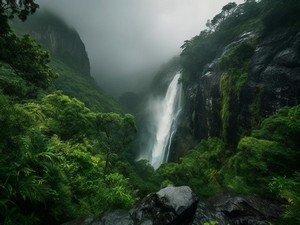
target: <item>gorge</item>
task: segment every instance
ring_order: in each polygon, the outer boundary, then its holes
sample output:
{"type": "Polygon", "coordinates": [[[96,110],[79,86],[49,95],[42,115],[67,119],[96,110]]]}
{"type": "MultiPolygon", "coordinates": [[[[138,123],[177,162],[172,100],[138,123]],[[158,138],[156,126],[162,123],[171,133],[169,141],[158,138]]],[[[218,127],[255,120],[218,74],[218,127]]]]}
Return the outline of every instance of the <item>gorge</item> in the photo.
{"type": "Polygon", "coordinates": [[[103,92],[90,73],[89,57],[79,33],[51,12],[41,10],[30,17],[32,5],[25,1],[23,5],[16,1],[11,7],[18,7],[11,11],[0,4],[0,198],[0,224],[49,225],[63,224],[82,225],[102,224],[107,225],[255,225],[259,224],[290,225],[299,224],[300,206],[300,169],[299,164],[300,150],[300,4],[298,0],[248,0],[239,5],[231,2],[224,6],[219,14],[207,22],[206,29],[183,43],[181,54],[160,67],[148,89],[137,93],[129,92],[121,98],[122,103],[103,92]],[[10,13],[17,17],[29,16],[25,23],[12,21],[10,13]]]}

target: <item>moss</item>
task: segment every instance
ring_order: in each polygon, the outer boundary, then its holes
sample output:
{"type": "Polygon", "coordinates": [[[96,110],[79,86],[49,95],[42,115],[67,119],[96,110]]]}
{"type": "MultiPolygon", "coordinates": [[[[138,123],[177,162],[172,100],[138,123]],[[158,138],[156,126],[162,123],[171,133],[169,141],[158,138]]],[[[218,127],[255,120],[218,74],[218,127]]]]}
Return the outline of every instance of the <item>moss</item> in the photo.
{"type": "Polygon", "coordinates": [[[239,43],[239,44],[231,49],[225,54],[222,56],[220,60],[220,64],[221,68],[225,70],[229,70],[239,68],[246,68],[248,64],[250,59],[254,53],[256,43],[256,39],[250,39],[250,40],[239,43]]]}
{"type": "Polygon", "coordinates": [[[192,122],[194,125],[196,116],[195,110],[194,110],[192,114],[192,122]]]}
{"type": "Polygon", "coordinates": [[[246,73],[242,73],[237,79],[236,83],[235,84],[235,89],[237,96],[237,97],[239,101],[240,97],[242,89],[246,83],[246,82],[248,78],[248,74],[246,73]]]}
{"type": "Polygon", "coordinates": [[[220,110],[222,124],[222,128],[221,135],[225,142],[233,142],[238,141],[238,136],[244,132],[240,122],[244,120],[243,118],[241,104],[242,99],[241,98],[242,91],[248,79],[248,71],[250,60],[254,53],[255,45],[257,44],[257,40],[258,39],[254,38],[240,43],[236,46],[231,49],[225,54],[224,54],[220,60],[220,67],[224,72],[221,76],[220,84],[221,102],[221,112],[220,110]]]}
{"type": "Polygon", "coordinates": [[[230,76],[227,75],[229,74],[222,74],[220,82],[221,103],[221,111],[222,129],[222,137],[226,140],[228,128],[229,128],[229,123],[230,107],[231,91],[231,81],[230,76]]]}
{"type": "Polygon", "coordinates": [[[228,132],[230,129],[230,121],[232,117],[232,116],[237,114],[234,109],[234,105],[238,104],[240,101],[240,97],[242,89],[247,81],[248,75],[247,73],[239,71],[240,70],[230,70],[230,71],[221,75],[220,83],[221,103],[221,109],[222,131],[222,136],[225,141],[228,141],[228,132]]]}
{"type": "Polygon", "coordinates": [[[249,111],[251,115],[251,127],[253,128],[257,127],[257,126],[261,120],[261,103],[264,90],[264,86],[265,85],[261,84],[256,87],[253,100],[250,106],[249,107],[249,111]]]}

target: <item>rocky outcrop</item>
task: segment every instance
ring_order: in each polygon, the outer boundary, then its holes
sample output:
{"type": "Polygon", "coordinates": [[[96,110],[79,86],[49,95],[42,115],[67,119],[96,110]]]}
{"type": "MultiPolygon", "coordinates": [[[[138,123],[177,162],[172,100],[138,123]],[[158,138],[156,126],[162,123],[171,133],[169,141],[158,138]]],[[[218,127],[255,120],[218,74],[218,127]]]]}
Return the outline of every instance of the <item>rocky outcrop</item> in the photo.
{"type": "Polygon", "coordinates": [[[193,217],[196,208],[197,198],[196,196],[189,187],[185,186],[177,187],[169,186],[156,193],[148,195],[142,202],[142,203],[133,209],[132,214],[136,224],[143,224],[146,222],[149,224],[157,225],[178,224],[182,225],[189,224],[193,217]]]}
{"type": "Polygon", "coordinates": [[[94,218],[90,217],[66,223],[65,225],[186,225],[191,224],[197,205],[198,200],[196,196],[188,186],[177,187],[169,186],[163,189],[162,189],[156,193],[152,193],[147,196],[135,207],[129,211],[118,210],[109,213],[100,218],[94,218]]]}
{"type": "Polygon", "coordinates": [[[281,107],[288,106],[293,106],[300,103],[300,33],[292,30],[288,30],[286,31],[281,31],[268,37],[260,44],[256,47],[254,56],[253,56],[249,72],[249,78],[246,87],[246,92],[250,91],[251,98],[255,98],[256,93],[255,89],[262,89],[260,110],[262,116],[266,116],[272,114],[281,107]]]}
{"type": "Polygon", "coordinates": [[[211,136],[222,137],[229,145],[235,145],[238,141],[241,135],[246,135],[265,117],[273,114],[280,108],[287,106],[293,106],[300,103],[300,31],[290,30],[280,30],[264,38],[256,44],[253,55],[250,59],[247,71],[245,75],[245,81],[242,85],[236,83],[241,80],[231,81],[228,79],[223,81],[227,82],[227,88],[236,87],[240,85],[238,91],[233,88],[231,90],[227,90],[222,86],[222,76],[228,71],[220,66],[221,59],[224,55],[238,44],[258,37],[253,33],[249,33],[242,35],[234,42],[225,47],[222,53],[212,62],[204,68],[197,82],[186,86],[185,90],[186,102],[185,117],[183,124],[190,124],[195,140],[199,140],[211,136]]]}
{"type": "Polygon", "coordinates": [[[248,196],[241,196],[231,193],[223,193],[209,199],[204,202],[199,202],[195,216],[194,221],[192,225],[196,225],[203,224],[210,221],[216,221],[218,225],[267,225],[276,220],[279,216],[282,211],[282,204],[277,200],[271,200],[263,199],[259,197],[254,195],[248,196]]]}
{"type": "Polygon", "coordinates": [[[121,210],[117,210],[106,214],[101,218],[97,218],[89,217],[66,223],[63,225],[201,225],[213,221],[218,222],[218,225],[267,225],[276,220],[282,211],[282,203],[277,200],[267,200],[254,195],[248,196],[242,196],[231,193],[223,193],[200,202],[192,191],[188,186],[177,187],[169,186],[155,193],[152,193],[147,196],[135,207],[129,211],[121,210]]]}

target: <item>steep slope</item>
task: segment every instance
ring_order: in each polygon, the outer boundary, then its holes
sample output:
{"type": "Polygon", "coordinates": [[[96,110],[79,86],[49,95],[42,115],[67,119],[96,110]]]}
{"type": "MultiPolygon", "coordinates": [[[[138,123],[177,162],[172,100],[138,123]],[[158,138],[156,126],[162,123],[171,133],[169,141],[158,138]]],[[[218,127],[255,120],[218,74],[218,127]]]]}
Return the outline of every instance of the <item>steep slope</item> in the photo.
{"type": "MultiPolygon", "coordinates": [[[[33,225],[42,224],[57,225],[84,215],[101,214],[114,208],[123,208],[130,207],[136,199],[134,190],[128,180],[122,174],[124,170],[117,169],[116,163],[126,165],[127,169],[132,169],[127,160],[132,153],[131,144],[134,139],[136,131],[134,117],[129,114],[106,113],[94,111],[86,107],[84,103],[75,98],[66,95],[61,91],[52,92],[49,88],[55,76],[50,64],[49,53],[28,35],[18,36],[9,29],[7,11],[3,10],[3,3],[0,7],[1,27],[8,27],[0,33],[0,202],[0,224],[6,225],[13,224],[20,224],[33,225]]],[[[57,55],[52,54],[52,66],[64,82],[63,89],[78,92],[79,97],[88,96],[87,102],[103,110],[112,110],[113,106],[108,98],[102,94],[89,74],[84,74],[65,62],[61,61],[57,55]],[[96,99],[95,96],[99,96],[104,99],[96,99]]],[[[27,12],[22,10],[18,11],[19,7],[24,7],[28,10],[32,10],[31,2],[9,1],[10,6],[15,7],[15,14],[27,12]]]]}
{"type": "Polygon", "coordinates": [[[31,17],[24,23],[16,21],[12,24],[17,33],[21,34],[28,33],[46,49],[50,52],[51,60],[51,64],[58,76],[54,83],[52,90],[63,90],[68,95],[77,98],[85,103],[90,108],[97,111],[106,112],[112,111],[117,112],[121,111],[119,104],[111,97],[105,94],[90,75],[90,66],[88,56],[83,43],[78,33],[73,29],[67,26],[63,21],[47,11],[40,11],[31,17]]]}
{"type": "Polygon", "coordinates": [[[35,14],[27,19],[25,23],[23,23],[19,20],[15,21],[14,26],[18,32],[23,33],[28,33],[36,40],[46,49],[50,51],[52,55],[64,61],[68,65],[80,72],[86,75],[90,75],[90,65],[87,53],[84,44],[76,30],[73,29],[68,26],[59,18],[53,14],[48,11],[42,10],[44,11],[39,11],[35,14]]]}
{"type": "MultiPolygon", "coordinates": [[[[208,22],[208,29],[184,44],[181,56],[181,63],[183,70],[183,79],[187,104],[184,125],[185,136],[193,135],[196,140],[204,139],[210,136],[220,137],[230,146],[235,147],[241,137],[248,135],[251,129],[256,128],[265,117],[273,114],[282,107],[298,105],[300,98],[300,29],[299,24],[300,18],[295,12],[300,9],[299,2],[291,0],[287,4],[279,0],[274,2],[266,1],[249,1],[238,6],[224,6],[222,12],[216,16],[213,20],[208,22]],[[276,18],[279,14],[281,18],[276,18]]],[[[185,141],[179,139],[179,143],[185,141]]]]}

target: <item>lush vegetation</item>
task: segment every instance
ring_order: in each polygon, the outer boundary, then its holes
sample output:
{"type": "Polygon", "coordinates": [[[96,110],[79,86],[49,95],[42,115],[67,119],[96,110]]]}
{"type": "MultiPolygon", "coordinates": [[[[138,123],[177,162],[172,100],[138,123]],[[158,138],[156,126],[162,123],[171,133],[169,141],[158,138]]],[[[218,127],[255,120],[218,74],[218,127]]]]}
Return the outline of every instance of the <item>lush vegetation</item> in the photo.
{"type": "MultiPolygon", "coordinates": [[[[220,94],[219,103],[220,107],[219,111],[221,124],[219,137],[203,140],[176,163],[163,164],[157,171],[162,177],[165,183],[173,183],[177,185],[188,184],[201,196],[206,197],[228,188],[240,193],[246,194],[255,193],[264,196],[272,196],[277,195],[287,199],[288,207],[278,224],[299,224],[299,174],[299,167],[296,162],[299,158],[299,135],[299,106],[281,109],[277,114],[263,120],[260,109],[263,87],[258,86],[255,95],[245,108],[239,106],[246,94],[243,88],[248,78],[249,64],[257,45],[265,36],[287,27],[299,31],[300,19],[299,15],[300,9],[299,1],[290,0],[286,1],[280,0],[263,0],[259,1],[248,0],[241,4],[229,3],[223,7],[221,12],[207,22],[207,29],[203,31],[192,39],[185,42],[180,58],[183,76],[182,80],[185,87],[191,87],[207,72],[212,61],[217,62],[220,74],[219,90],[220,94]]],[[[190,117],[194,122],[196,114],[195,110],[190,117]]]]}
{"type": "MultiPolygon", "coordinates": [[[[137,199],[168,184],[181,185],[188,185],[201,197],[208,197],[227,188],[243,194],[255,193],[263,196],[272,197],[276,196],[286,199],[286,209],[277,224],[300,224],[300,168],[299,164],[300,134],[300,106],[285,108],[259,123],[257,110],[254,103],[251,116],[258,126],[250,132],[244,133],[241,129],[236,129],[239,134],[238,139],[232,139],[231,106],[240,101],[242,88],[247,78],[248,65],[258,39],[239,43],[220,57],[220,65],[223,72],[220,84],[221,100],[221,115],[223,124],[221,138],[209,138],[200,142],[177,162],[164,164],[156,171],[145,161],[134,162],[134,150],[133,143],[136,131],[134,117],[129,114],[123,115],[106,111],[119,111],[115,102],[96,90],[96,87],[90,88],[94,81],[89,81],[57,57],[50,58],[48,53],[28,36],[18,37],[9,28],[8,19],[17,14],[23,19],[38,7],[31,1],[24,1],[25,7],[15,4],[6,11],[6,5],[13,1],[0,1],[0,142],[0,223],[5,225],[20,224],[59,224],[72,219],[88,215],[99,215],[108,210],[131,207],[137,199]],[[233,141],[237,143],[234,147],[227,144],[233,141]]],[[[184,75],[183,80],[186,84],[195,80],[200,76],[204,66],[219,54],[221,49],[238,35],[255,28],[263,35],[271,29],[270,17],[282,13],[276,22],[276,26],[300,26],[296,11],[299,12],[299,1],[290,0],[285,4],[280,0],[275,1],[263,0],[259,2],[249,0],[239,6],[231,2],[222,8],[222,12],[207,23],[208,29],[184,44],[181,59],[184,75]]],[[[173,64],[176,69],[178,64],[176,59],[173,64]]],[[[216,224],[215,220],[206,224],[216,224]]]]}
{"type": "Polygon", "coordinates": [[[15,19],[11,24],[14,31],[20,36],[27,34],[33,34],[41,46],[49,52],[50,66],[56,73],[57,77],[52,84],[49,92],[57,90],[63,90],[66,95],[77,98],[79,100],[85,103],[86,106],[93,110],[103,112],[121,112],[122,110],[116,100],[104,93],[90,74],[90,69],[89,60],[83,43],[82,42],[78,33],[67,25],[59,18],[47,11],[42,10],[30,17],[24,22],[15,19]],[[71,46],[76,46],[75,48],[71,46]]]}
{"type": "Polygon", "coordinates": [[[86,106],[95,111],[106,112],[123,112],[117,101],[110,96],[104,93],[92,77],[88,74],[84,74],[71,67],[59,58],[52,56],[50,66],[58,73],[58,77],[53,83],[52,90],[63,90],[66,95],[74,97],[81,101],[85,103],[86,106]]]}
{"type": "MultiPolygon", "coordinates": [[[[90,82],[58,59],[51,60],[48,53],[28,35],[20,37],[14,34],[8,26],[8,20],[14,15],[19,15],[25,19],[21,14],[31,12],[30,5],[31,1],[27,1],[19,6],[12,1],[6,2],[1,2],[1,17],[6,19],[1,21],[1,27],[7,27],[1,31],[0,38],[0,153],[0,224],[57,224],[86,215],[98,215],[115,208],[126,208],[131,206],[139,196],[136,191],[143,179],[136,171],[136,167],[151,168],[146,164],[133,165],[132,144],[136,131],[134,117],[128,114],[122,115],[110,112],[102,113],[87,108],[84,103],[59,91],[55,91],[64,81],[65,88],[69,79],[70,94],[86,89],[86,96],[99,96],[99,98],[87,98],[86,101],[96,109],[104,111],[119,109],[115,102],[110,106],[105,96],[95,91],[96,87],[89,87],[90,82]],[[54,86],[53,82],[57,75],[61,76],[57,82],[54,86]],[[9,7],[9,3],[18,8],[9,7]],[[139,184],[135,184],[135,180],[140,180],[139,184]],[[27,11],[22,11],[23,5],[27,11]]],[[[38,6],[32,4],[33,10],[38,6]]],[[[143,173],[141,168],[138,173],[143,173]]]]}
{"type": "Polygon", "coordinates": [[[133,188],[121,173],[112,169],[113,164],[125,157],[135,132],[134,118],[130,115],[121,116],[113,113],[96,113],[86,108],[82,102],[72,99],[60,92],[55,92],[44,97],[39,101],[29,101],[25,103],[14,102],[7,96],[1,94],[1,146],[0,151],[2,156],[0,161],[1,191],[0,203],[1,209],[1,221],[5,224],[55,224],[82,215],[99,214],[109,209],[126,207],[131,206],[135,199],[133,188]]]}
{"type": "MultiPolygon", "coordinates": [[[[187,41],[182,45],[181,64],[183,68],[184,80],[187,82],[195,81],[198,77],[202,75],[203,68],[214,59],[222,53],[224,47],[235,40],[238,37],[249,32],[256,32],[257,36],[263,35],[283,27],[295,27],[299,28],[300,24],[299,14],[300,6],[299,1],[295,0],[263,0],[259,1],[251,0],[246,0],[244,4],[237,5],[233,2],[229,3],[223,7],[221,12],[212,19],[207,21],[207,29],[200,32],[200,34],[187,41]]],[[[251,49],[245,49],[243,57],[248,57],[251,49]]],[[[237,61],[242,62],[242,58],[237,61]]]]}
{"type": "Polygon", "coordinates": [[[222,140],[215,138],[210,138],[202,141],[177,163],[168,163],[161,166],[157,172],[164,180],[163,184],[170,184],[181,185],[188,184],[200,196],[207,197],[217,193],[225,189],[230,189],[243,194],[249,194],[254,193],[270,197],[275,195],[284,198],[288,201],[287,208],[278,224],[299,224],[299,218],[300,203],[299,198],[299,174],[300,170],[299,161],[300,155],[299,148],[300,143],[298,139],[300,135],[300,106],[296,106],[291,108],[285,108],[281,110],[276,114],[264,120],[259,128],[253,131],[251,136],[243,137],[239,142],[236,150],[227,149],[225,144],[222,140]]]}

